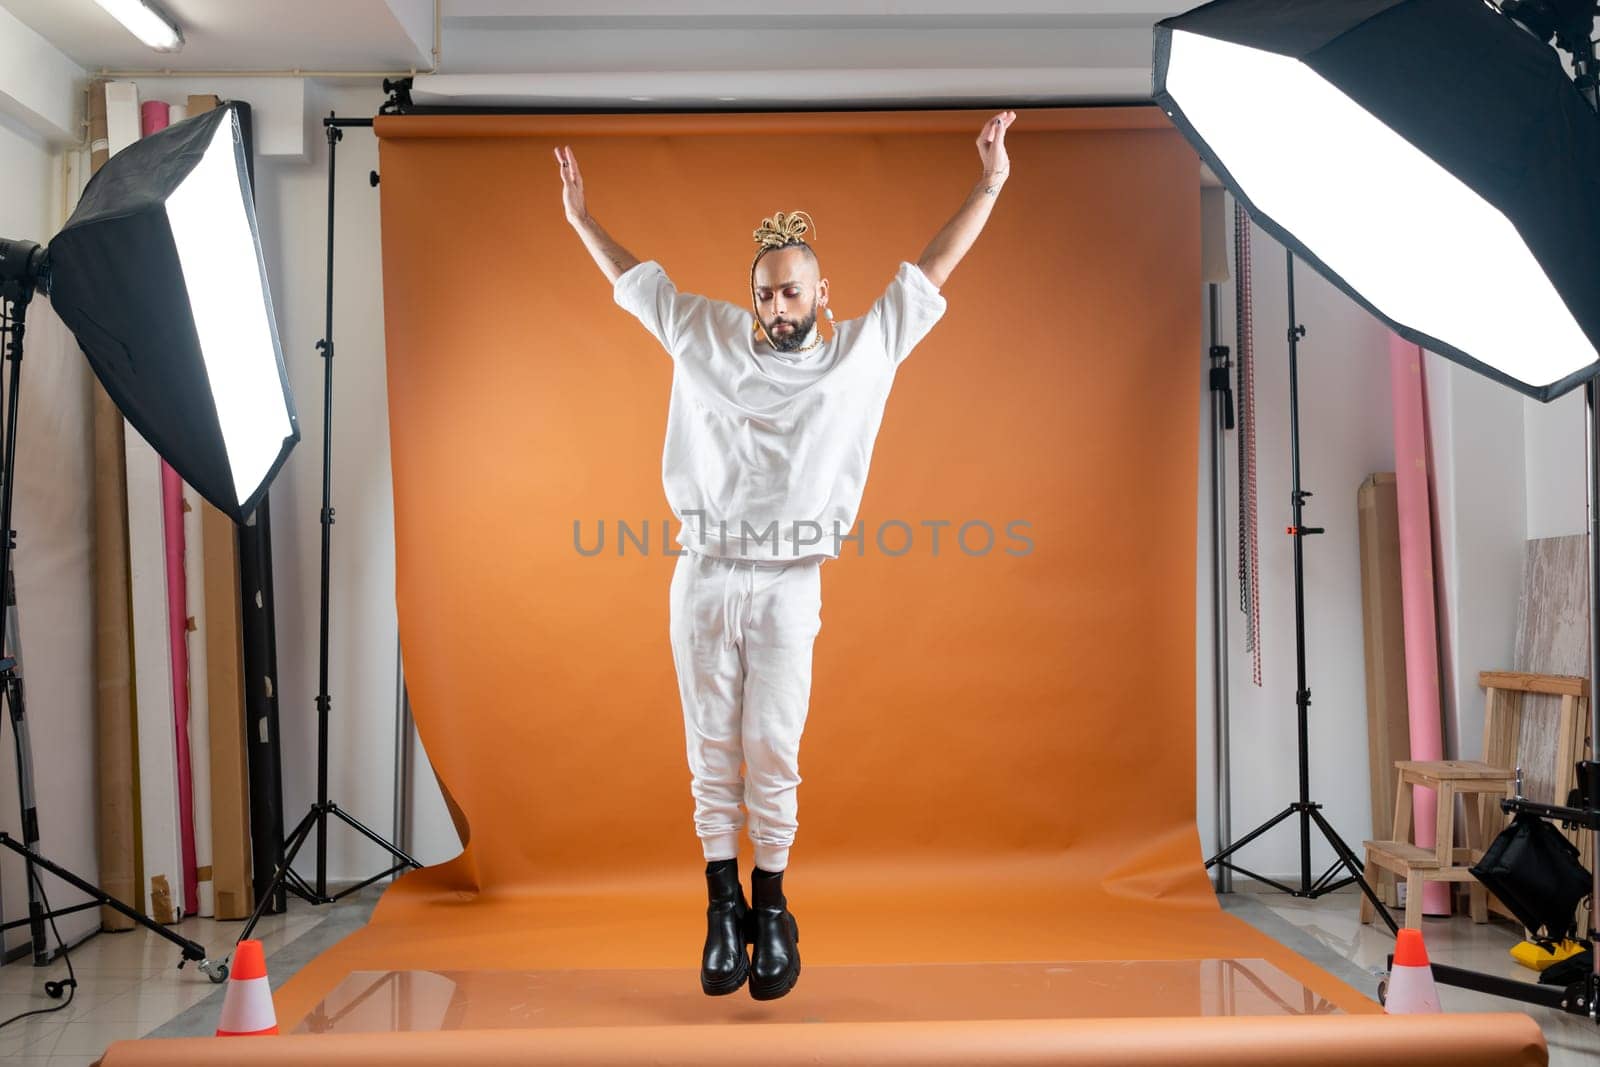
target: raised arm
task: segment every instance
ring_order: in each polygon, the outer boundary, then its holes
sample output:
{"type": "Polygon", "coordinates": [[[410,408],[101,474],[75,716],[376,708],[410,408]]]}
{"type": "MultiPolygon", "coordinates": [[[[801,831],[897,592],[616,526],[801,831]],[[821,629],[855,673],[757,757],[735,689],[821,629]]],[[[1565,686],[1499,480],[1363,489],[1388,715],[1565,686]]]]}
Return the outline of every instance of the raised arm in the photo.
{"type": "Polygon", "coordinates": [[[563,202],[567,221],[571,224],[606,277],[614,284],[622,273],[641,262],[618,243],[588,214],[582,177],[570,145],[554,149],[559,164],[563,185],[563,202]]]}
{"type": "Polygon", "coordinates": [[[982,176],[956,213],[935,236],[919,258],[917,265],[936,287],[942,287],[954,269],[970,248],[983,228],[1009,172],[1009,161],[1004,142],[1005,133],[1016,117],[1015,111],[1004,111],[986,122],[976,141],[983,168],[982,176]]]}

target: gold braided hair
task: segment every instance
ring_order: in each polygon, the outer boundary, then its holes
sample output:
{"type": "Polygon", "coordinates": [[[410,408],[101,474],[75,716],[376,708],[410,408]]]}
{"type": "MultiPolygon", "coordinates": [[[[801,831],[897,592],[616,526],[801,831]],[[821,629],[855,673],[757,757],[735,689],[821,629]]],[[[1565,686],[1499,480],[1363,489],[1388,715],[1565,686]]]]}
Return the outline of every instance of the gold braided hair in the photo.
{"type": "Polygon", "coordinates": [[[796,210],[787,213],[780,211],[771,217],[762,219],[761,224],[753,231],[753,237],[759,247],[750,267],[750,288],[753,311],[755,315],[754,327],[771,346],[777,347],[761,324],[759,312],[755,299],[754,275],[756,266],[762,256],[768,251],[788,246],[810,247],[804,236],[816,233],[815,224],[808,212],[796,210]]]}

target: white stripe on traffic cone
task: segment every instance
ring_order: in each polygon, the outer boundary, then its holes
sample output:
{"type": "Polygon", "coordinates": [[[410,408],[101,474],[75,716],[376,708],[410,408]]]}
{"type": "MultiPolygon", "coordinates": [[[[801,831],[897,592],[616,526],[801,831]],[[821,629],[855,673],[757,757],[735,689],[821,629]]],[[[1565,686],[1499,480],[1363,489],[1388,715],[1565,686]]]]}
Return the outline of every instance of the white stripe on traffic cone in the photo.
{"type": "Polygon", "coordinates": [[[1387,991],[1384,1003],[1385,1011],[1390,1014],[1440,1013],[1441,1009],[1437,989],[1420,931],[1403,927],[1398,933],[1394,959],[1387,985],[1387,991]]]}
{"type": "Polygon", "coordinates": [[[261,943],[256,940],[246,940],[237,945],[216,1036],[255,1036],[277,1034],[278,1028],[261,943]]]}

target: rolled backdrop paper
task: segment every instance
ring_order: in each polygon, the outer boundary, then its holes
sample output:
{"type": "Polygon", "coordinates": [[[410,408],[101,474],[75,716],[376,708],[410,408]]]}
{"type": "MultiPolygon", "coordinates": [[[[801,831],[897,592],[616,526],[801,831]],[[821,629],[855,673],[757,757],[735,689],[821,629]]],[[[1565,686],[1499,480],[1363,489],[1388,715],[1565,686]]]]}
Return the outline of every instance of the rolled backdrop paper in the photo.
{"type": "MultiPolygon", "coordinates": [[[[1443,759],[1434,560],[1429,485],[1432,474],[1426,432],[1422,349],[1391,333],[1390,352],[1396,463],[1397,510],[1399,526],[1407,705],[1411,760],[1427,761],[1443,759]]],[[[1426,849],[1436,845],[1437,791],[1414,786],[1412,842],[1426,849]]],[[[1423,885],[1425,915],[1451,915],[1450,884],[1432,881],[1423,885]]]]}
{"type": "MultiPolygon", "coordinates": [[[[949,312],[896,372],[861,509],[862,538],[822,568],[823,603],[809,716],[800,751],[799,828],[784,887],[802,928],[806,973],[833,963],[1264,957],[1352,1012],[1377,1012],[1374,1001],[1220,910],[1204,872],[1195,821],[1195,558],[1198,430],[1193,359],[1202,342],[1198,160],[1157,109],[1024,109],[1007,137],[1013,170],[986,229],[943,289],[949,312]]],[[[276,992],[280,1023],[288,1031],[352,970],[677,967],[691,990],[704,932],[705,889],[668,628],[671,517],[660,483],[672,360],[627,311],[564,219],[554,145],[574,146],[593,214],[635,256],[660,259],[679,289],[745,304],[755,225],[777,210],[806,209],[818,223],[814,244],[839,320],[860,316],[958,208],[981,174],[973,141],[987,112],[927,111],[799,114],[379,117],[385,325],[400,627],[417,726],[467,843],[458,859],[400,878],[363,929],[310,963],[276,992]]],[[[982,1011],[1003,1010],[1004,990],[973,989],[982,1011]]]]}
{"type": "MultiPolygon", "coordinates": [[[[98,885],[114,898],[133,904],[143,899],[139,872],[138,795],[133,694],[124,419],[96,377],[91,376],[94,483],[95,678],[96,684],[95,723],[98,885]]],[[[109,160],[106,82],[94,81],[88,94],[91,173],[109,160]]],[[[100,910],[102,931],[130,930],[133,921],[104,905],[100,910]]]]}
{"type": "MultiPolygon", "coordinates": [[[[190,749],[187,626],[187,582],[185,564],[183,481],[164,459],[160,463],[162,515],[168,609],[167,618],[170,651],[177,790],[182,863],[182,909],[185,914],[198,912],[199,898],[193,804],[193,780],[190,749]]],[[[169,126],[170,105],[162,101],[141,102],[142,133],[145,137],[169,126]]]]}
{"type": "MultiPolygon", "coordinates": [[[[160,455],[130,425],[124,435],[128,519],[127,526],[135,698],[141,893],[134,903],[158,922],[169,923],[182,919],[184,871],[174,725],[172,654],[160,455]]],[[[143,127],[136,83],[114,81],[106,83],[109,149],[113,155],[138,141],[143,127]]]]}

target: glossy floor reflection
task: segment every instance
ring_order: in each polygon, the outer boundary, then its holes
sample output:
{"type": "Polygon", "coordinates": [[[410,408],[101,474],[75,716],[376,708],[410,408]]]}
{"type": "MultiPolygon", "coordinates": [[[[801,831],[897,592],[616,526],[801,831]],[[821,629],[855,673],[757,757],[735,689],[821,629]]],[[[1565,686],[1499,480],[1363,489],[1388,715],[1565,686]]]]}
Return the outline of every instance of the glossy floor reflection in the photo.
{"type": "Polygon", "coordinates": [[[1260,959],[1189,960],[806,967],[802,979],[805,996],[758,1004],[743,989],[729,997],[709,998],[700,992],[695,971],[676,969],[615,970],[355,971],[310,1014],[296,1032],[328,1033],[750,1022],[890,1022],[926,1020],[1335,1014],[1336,1008],[1273,965],[1260,959]]]}

